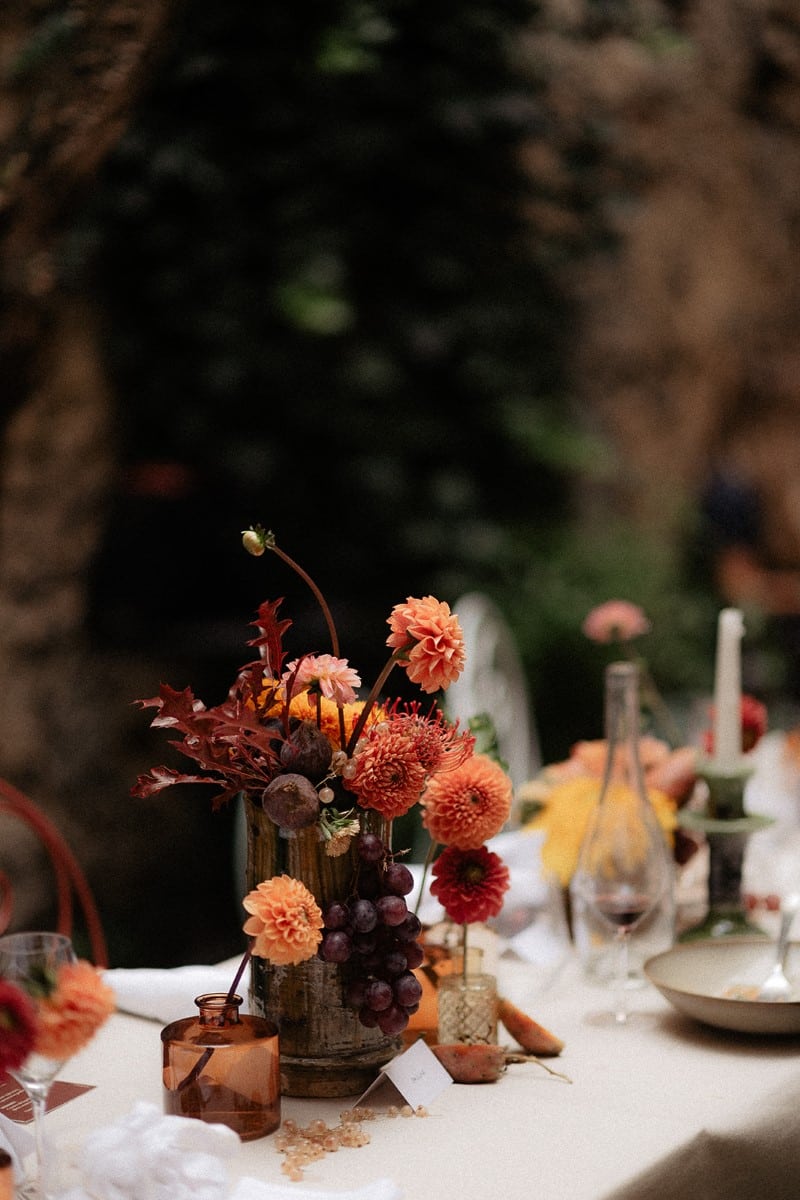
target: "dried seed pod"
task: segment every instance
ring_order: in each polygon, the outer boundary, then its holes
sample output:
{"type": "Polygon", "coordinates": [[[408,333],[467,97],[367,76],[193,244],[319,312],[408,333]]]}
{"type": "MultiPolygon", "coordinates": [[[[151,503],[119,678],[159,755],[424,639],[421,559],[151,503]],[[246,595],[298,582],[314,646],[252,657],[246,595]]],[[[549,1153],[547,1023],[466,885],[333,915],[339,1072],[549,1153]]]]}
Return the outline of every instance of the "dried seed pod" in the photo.
{"type": "Polygon", "coordinates": [[[310,781],[303,775],[295,773],[287,773],[275,777],[264,791],[262,798],[262,804],[265,812],[276,824],[286,829],[295,830],[309,825],[318,819],[319,811],[319,801],[317,793],[310,781]]]}
{"type": "Polygon", "coordinates": [[[301,721],[291,729],[287,739],[283,742],[280,752],[281,763],[287,770],[304,776],[313,782],[323,778],[330,768],[332,756],[332,748],[327,736],[310,721],[301,721]]]}

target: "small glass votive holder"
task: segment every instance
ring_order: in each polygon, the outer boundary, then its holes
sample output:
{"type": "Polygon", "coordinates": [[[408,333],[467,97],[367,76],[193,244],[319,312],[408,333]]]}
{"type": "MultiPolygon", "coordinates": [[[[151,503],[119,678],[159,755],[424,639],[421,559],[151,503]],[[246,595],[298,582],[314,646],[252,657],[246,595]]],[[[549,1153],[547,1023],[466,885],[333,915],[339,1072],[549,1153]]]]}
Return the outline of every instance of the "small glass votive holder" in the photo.
{"type": "Polygon", "coordinates": [[[470,974],[455,973],[441,978],[438,988],[438,1043],[497,1044],[498,1000],[496,978],[492,975],[482,973],[470,974]]]}
{"type": "Polygon", "coordinates": [[[276,1027],[264,1018],[241,1014],[242,996],[222,993],[209,993],[196,997],[199,1014],[170,1023],[161,1031],[163,1099],[165,1113],[227,1125],[245,1141],[257,1139],[274,1131],[280,1125],[281,1113],[279,1043],[276,1027]]]}

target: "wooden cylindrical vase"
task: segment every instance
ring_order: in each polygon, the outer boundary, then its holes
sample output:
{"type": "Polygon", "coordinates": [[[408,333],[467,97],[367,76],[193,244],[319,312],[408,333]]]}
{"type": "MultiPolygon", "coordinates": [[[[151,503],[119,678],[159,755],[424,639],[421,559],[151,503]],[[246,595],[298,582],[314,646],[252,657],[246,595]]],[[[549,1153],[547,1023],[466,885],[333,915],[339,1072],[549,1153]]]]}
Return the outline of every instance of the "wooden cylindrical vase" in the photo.
{"type": "MultiPolygon", "coordinates": [[[[399,1039],[384,1035],[378,1028],[368,1029],[359,1022],[357,1013],[346,1003],[345,990],[353,972],[350,964],[327,964],[316,956],[296,966],[276,966],[255,955],[251,961],[250,1009],[275,1024],[279,1029],[281,1090],[285,1096],[312,1097],[359,1096],[376,1077],[380,1067],[392,1058],[400,1046],[399,1039]]],[[[330,901],[347,899],[353,890],[357,866],[355,846],[342,856],[328,857],[316,824],[294,832],[280,830],[257,803],[245,796],[247,839],[246,883],[249,891],[266,879],[283,874],[302,880],[323,910],[330,901]]]]}

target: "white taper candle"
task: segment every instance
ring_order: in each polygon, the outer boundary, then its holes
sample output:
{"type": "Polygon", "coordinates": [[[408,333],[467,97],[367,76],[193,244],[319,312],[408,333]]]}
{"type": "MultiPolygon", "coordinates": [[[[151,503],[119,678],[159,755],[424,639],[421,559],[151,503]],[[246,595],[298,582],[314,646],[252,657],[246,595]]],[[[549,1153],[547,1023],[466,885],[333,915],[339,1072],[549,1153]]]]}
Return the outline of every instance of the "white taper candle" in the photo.
{"type": "Polygon", "coordinates": [[[720,774],[735,774],[741,765],[742,749],[741,712],[741,639],[744,634],[744,625],[742,611],[727,607],[719,613],[715,679],[714,714],[714,744],[712,762],[714,770],[720,774]]]}

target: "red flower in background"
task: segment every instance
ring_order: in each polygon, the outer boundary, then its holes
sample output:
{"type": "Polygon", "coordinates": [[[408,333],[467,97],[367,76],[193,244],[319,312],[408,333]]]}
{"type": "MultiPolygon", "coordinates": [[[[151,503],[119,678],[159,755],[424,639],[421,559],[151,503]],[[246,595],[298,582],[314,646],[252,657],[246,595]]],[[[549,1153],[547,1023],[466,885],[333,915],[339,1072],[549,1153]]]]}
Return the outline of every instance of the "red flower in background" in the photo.
{"type": "Polygon", "coordinates": [[[459,924],[485,921],[501,912],[504,895],[510,884],[510,873],[498,855],[483,846],[465,851],[451,846],[443,852],[434,865],[432,873],[435,877],[430,887],[431,894],[439,900],[451,920],[459,924]]]}
{"type": "MultiPolygon", "coordinates": [[[[742,752],[746,753],[752,750],[766,732],[768,725],[767,707],[750,694],[744,694],[741,699],[742,745],[742,752]]],[[[712,755],[714,748],[713,728],[706,731],[703,738],[703,748],[708,755],[712,755]]],[[[715,710],[713,706],[708,711],[713,724],[715,710]]]]}

